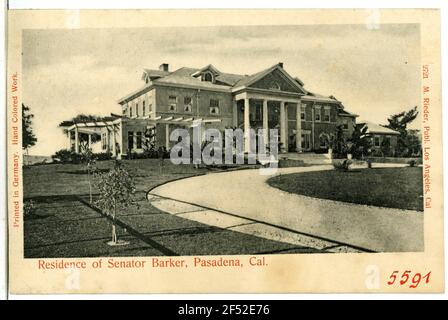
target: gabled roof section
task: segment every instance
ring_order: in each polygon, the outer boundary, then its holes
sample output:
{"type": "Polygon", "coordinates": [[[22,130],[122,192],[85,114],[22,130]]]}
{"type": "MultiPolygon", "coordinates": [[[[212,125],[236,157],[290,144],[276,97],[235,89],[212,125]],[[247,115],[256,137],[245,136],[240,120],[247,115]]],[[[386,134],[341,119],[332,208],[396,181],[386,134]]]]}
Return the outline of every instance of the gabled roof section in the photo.
{"type": "Polygon", "coordinates": [[[250,86],[276,70],[278,70],[293,87],[297,89],[297,91],[305,95],[307,92],[302,86],[298,80],[292,77],[285,71],[280,63],[278,63],[269,68],[262,71],[249,76],[243,78],[234,85],[235,91],[240,89],[249,87],[250,86]]]}
{"type": "Polygon", "coordinates": [[[342,116],[353,117],[358,117],[359,115],[352,113],[351,113],[347,111],[342,108],[340,108],[338,114],[342,116]]]}
{"type": "Polygon", "coordinates": [[[171,73],[166,71],[161,70],[145,69],[144,70],[141,79],[145,81],[148,76],[152,82],[153,78],[154,79],[166,76],[167,75],[171,73]]]}
{"type": "Polygon", "coordinates": [[[203,72],[208,71],[212,72],[215,75],[213,76],[217,76],[221,74],[221,72],[211,64],[210,64],[206,66],[192,74],[193,77],[196,77],[202,74],[203,72]]]}
{"type": "Polygon", "coordinates": [[[366,121],[358,124],[361,128],[364,128],[366,125],[368,128],[367,132],[369,133],[376,134],[383,134],[396,135],[400,135],[400,133],[396,131],[374,123],[372,122],[366,121]]]}
{"type": "Polygon", "coordinates": [[[307,91],[307,94],[303,96],[302,95],[302,99],[314,101],[323,102],[336,103],[340,104],[342,108],[344,108],[341,102],[338,100],[333,96],[327,96],[309,91],[307,91]]]}

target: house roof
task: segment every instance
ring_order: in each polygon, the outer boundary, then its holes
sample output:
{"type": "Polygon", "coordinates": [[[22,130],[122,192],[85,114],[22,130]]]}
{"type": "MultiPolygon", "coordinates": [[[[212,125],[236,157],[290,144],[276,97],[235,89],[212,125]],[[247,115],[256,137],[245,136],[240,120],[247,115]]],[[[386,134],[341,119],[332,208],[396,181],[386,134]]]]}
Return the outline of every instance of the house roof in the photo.
{"type": "Polygon", "coordinates": [[[297,77],[293,78],[284,70],[282,64],[278,63],[259,72],[249,75],[236,74],[221,72],[217,68],[210,64],[202,68],[183,67],[171,72],[160,70],[148,69],[144,69],[142,79],[149,77],[151,81],[139,89],[118,100],[119,104],[125,102],[146,89],[149,90],[153,84],[186,86],[213,90],[226,91],[237,91],[249,86],[271,72],[277,69],[290,81],[293,86],[297,87],[298,91],[303,92],[303,99],[315,100],[342,104],[337,99],[332,96],[326,96],[311,92],[303,88],[303,82],[297,77]],[[208,69],[215,74],[215,83],[203,81],[195,76],[208,69]]]}
{"type": "Polygon", "coordinates": [[[339,115],[346,116],[354,117],[358,117],[358,115],[353,113],[351,113],[343,109],[340,109],[339,111],[339,115]]]}
{"type": "Polygon", "coordinates": [[[376,123],[366,121],[358,124],[362,128],[364,128],[366,125],[368,128],[367,132],[369,133],[380,134],[386,134],[399,135],[400,133],[396,131],[377,124],[374,124],[376,123]]]}

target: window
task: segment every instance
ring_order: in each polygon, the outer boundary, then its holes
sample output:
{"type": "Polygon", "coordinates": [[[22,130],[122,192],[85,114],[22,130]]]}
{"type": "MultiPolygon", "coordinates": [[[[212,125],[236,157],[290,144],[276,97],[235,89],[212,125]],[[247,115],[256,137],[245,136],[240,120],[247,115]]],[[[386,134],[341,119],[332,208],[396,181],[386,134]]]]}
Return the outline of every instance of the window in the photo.
{"type": "Polygon", "coordinates": [[[136,135],[136,148],[138,149],[142,149],[142,132],[137,132],[136,135]]]}
{"type": "Polygon", "coordinates": [[[321,121],[321,108],[320,106],[316,106],[315,109],[315,121],[321,121]]]}
{"type": "Polygon", "coordinates": [[[301,120],[305,121],[306,119],[306,104],[302,104],[301,107],[301,116],[300,114],[301,120]]]}
{"type": "Polygon", "coordinates": [[[143,116],[146,116],[146,101],[142,101],[144,102],[142,104],[143,110],[142,113],[143,111],[143,116]]]}
{"type": "Polygon", "coordinates": [[[136,110],[136,116],[138,117],[139,116],[139,112],[138,108],[139,104],[137,102],[135,106],[136,110]]]}
{"type": "Polygon", "coordinates": [[[126,115],[127,111],[127,107],[125,106],[123,109],[123,113],[122,111],[123,115],[126,115]]]}
{"type": "Polygon", "coordinates": [[[327,148],[327,143],[329,140],[329,136],[325,134],[322,134],[319,138],[320,144],[320,148],[327,148]]]}
{"type": "Polygon", "coordinates": [[[210,114],[217,115],[219,114],[219,100],[217,99],[210,99],[210,114]]]}
{"type": "Polygon", "coordinates": [[[187,112],[191,112],[192,108],[192,98],[190,97],[184,97],[184,111],[187,112]]]}
{"type": "Polygon", "coordinates": [[[209,72],[207,72],[203,74],[203,79],[204,81],[213,82],[213,75],[209,72]]]}
{"type": "Polygon", "coordinates": [[[130,150],[134,149],[134,135],[133,131],[129,131],[128,134],[128,149],[130,150]]]}
{"type": "Polygon", "coordinates": [[[380,138],[378,137],[374,137],[374,146],[376,147],[380,147],[380,138]]]}
{"type": "Polygon", "coordinates": [[[169,111],[176,111],[177,109],[177,97],[175,96],[169,96],[169,111]]]}
{"type": "Polygon", "coordinates": [[[330,122],[330,108],[328,107],[329,108],[325,108],[324,111],[323,121],[326,122],[330,122]]]}
{"type": "Polygon", "coordinates": [[[344,119],[343,122],[343,128],[344,130],[348,130],[349,128],[348,120],[346,119],[344,119]]]}
{"type": "Polygon", "coordinates": [[[132,108],[132,104],[129,109],[129,117],[132,117],[133,115],[132,108]]]}
{"type": "Polygon", "coordinates": [[[152,112],[152,104],[149,104],[149,108],[147,109],[149,109],[149,113],[152,112]]]}

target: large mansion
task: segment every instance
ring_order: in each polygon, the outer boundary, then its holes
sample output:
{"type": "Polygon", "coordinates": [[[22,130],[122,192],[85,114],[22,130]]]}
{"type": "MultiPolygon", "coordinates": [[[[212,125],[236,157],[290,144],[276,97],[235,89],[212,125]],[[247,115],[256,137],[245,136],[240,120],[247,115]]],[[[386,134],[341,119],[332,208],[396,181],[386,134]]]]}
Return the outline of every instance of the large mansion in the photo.
{"type": "MultiPolygon", "coordinates": [[[[80,148],[80,134],[88,137],[89,145],[97,152],[110,152],[114,156],[124,156],[130,153],[140,153],[144,151],[145,139],[151,136],[157,146],[162,146],[169,150],[175,142],[169,142],[170,133],[177,128],[191,128],[193,124],[200,121],[204,128],[216,128],[222,131],[226,128],[242,128],[246,133],[250,129],[279,129],[280,152],[298,152],[315,151],[328,148],[328,136],[335,133],[337,126],[342,125],[347,137],[351,135],[354,128],[357,115],[348,112],[340,101],[333,96],[324,96],[306,90],[302,81],[285,71],[283,63],[279,63],[252,75],[231,74],[222,72],[212,65],[208,65],[200,69],[184,67],[171,71],[168,64],[162,64],[158,70],[144,69],[141,79],[145,83],[141,88],[122,97],[118,102],[122,111],[98,121],[70,123],[66,125],[69,148],[79,153],[80,148]],[[101,137],[101,143],[91,143],[91,138],[94,134],[101,137]]],[[[250,150],[248,138],[245,143],[245,150],[250,150]]]]}

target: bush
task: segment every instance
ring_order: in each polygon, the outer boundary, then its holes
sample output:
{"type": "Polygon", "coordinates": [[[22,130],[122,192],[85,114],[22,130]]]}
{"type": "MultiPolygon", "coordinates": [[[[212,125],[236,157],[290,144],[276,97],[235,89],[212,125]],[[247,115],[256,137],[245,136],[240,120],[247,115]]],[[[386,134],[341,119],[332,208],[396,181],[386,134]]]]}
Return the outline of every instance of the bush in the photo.
{"type": "Polygon", "coordinates": [[[33,214],[36,209],[36,207],[33,201],[34,200],[27,200],[29,201],[25,201],[23,205],[23,212],[24,218],[26,218],[33,214]]]}
{"type": "Polygon", "coordinates": [[[352,161],[348,159],[343,159],[345,160],[334,160],[332,163],[334,167],[336,170],[347,171],[350,169],[350,165],[352,164],[352,161]]]}
{"type": "Polygon", "coordinates": [[[417,163],[416,160],[413,159],[408,162],[408,163],[410,167],[414,167],[417,163]]]}
{"type": "Polygon", "coordinates": [[[73,151],[65,149],[61,149],[51,156],[54,162],[68,163],[72,163],[77,164],[82,162],[82,155],[78,154],[73,151]]]}
{"type": "Polygon", "coordinates": [[[98,153],[93,155],[94,159],[98,161],[112,160],[112,153],[108,152],[104,152],[102,153],[98,153]]]}

